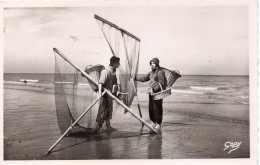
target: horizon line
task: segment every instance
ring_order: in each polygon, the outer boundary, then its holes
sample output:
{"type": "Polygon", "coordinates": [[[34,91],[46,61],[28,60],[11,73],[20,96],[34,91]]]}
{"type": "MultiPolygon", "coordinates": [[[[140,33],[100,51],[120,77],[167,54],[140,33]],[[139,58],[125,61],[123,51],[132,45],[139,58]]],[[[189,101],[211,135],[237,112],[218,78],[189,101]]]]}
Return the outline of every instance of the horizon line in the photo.
{"type": "MultiPolygon", "coordinates": [[[[232,74],[224,74],[226,75],[218,74],[180,74],[183,76],[251,76],[248,74],[234,74],[236,75],[232,74]]],[[[32,72],[3,72],[3,74],[55,74],[52,72],[36,72],[38,73],[32,72]]],[[[141,74],[147,74],[145,73],[138,73],[141,74]]]]}

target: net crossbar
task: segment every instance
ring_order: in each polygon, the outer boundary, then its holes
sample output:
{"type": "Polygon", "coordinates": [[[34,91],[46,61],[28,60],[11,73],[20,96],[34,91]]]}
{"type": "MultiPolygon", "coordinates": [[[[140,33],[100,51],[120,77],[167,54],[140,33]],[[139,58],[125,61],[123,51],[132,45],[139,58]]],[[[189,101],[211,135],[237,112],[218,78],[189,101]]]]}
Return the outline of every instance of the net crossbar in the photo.
{"type": "MultiPolygon", "coordinates": [[[[137,93],[137,85],[130,76],[138,73],[138,69],[140,50],[140,39],[130,33],[106,20],[101,18],[102,17],[95,16],[100,27],[111,50],[112,56],[120,57],[120,66],[117,73],[120,87],[120,92],[125,94],[121,95],[121,99],[127,107],[121,106],[114,100],[113,115],[111,123],[115,127],[121,130],[140,132],[140,122],[133,117],[131,113],[124,114],[124,110],[128,107],[133,106],[135,110],[132,112],[134,113],[138,114],[136,101],[133,105],[133,101],[137,93]]],[[[94,99],[98,97],[97,92],[97,83],[100,75],[99,71],[92,71],[95,70],[100,70],[104,69],[103,66],[97,65],[91,66],[90,68],[86,68],[85,73],[89,73],[92,78],[90,79],[84,76],[79,72],[79,68],[73,67],[65,56],[61,58],[57,54],[58,50],[55,50],[55,97],[57,116],[59,127],[62,133],[82,114],[86,107],[92,103],[94,99]]],[[[80,132],[82,131],[91,133],[95,125],[99,105],[95,104],[90,110],[70,132],[71,133],[80,132]]]]}

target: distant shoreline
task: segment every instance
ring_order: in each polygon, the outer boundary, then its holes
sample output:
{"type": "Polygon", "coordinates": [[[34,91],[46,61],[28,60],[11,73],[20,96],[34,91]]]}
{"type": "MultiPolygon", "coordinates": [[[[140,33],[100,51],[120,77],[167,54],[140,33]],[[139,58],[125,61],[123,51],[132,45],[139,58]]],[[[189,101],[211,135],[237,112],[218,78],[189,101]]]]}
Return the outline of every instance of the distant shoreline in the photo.
{"type": "MultiPolygon", "coordinates": [[[[237,76],[248,77],[251,75],[198,75],[200,74],[197,75],[193,74],[195,75],[185,74],[180,74],[183,76],[225,76],[229,77],[228,76],[234,77],[237,76]]],[[[5,74],[43,74],[47,75],[56,74],[54,73],[31,73],[27,72],[25,73],[14,73],[8,72],[10,73],[2,73],[5,74]]],[[[137,75],[144,75],[147,73],[140,73],[137,75]]]]}

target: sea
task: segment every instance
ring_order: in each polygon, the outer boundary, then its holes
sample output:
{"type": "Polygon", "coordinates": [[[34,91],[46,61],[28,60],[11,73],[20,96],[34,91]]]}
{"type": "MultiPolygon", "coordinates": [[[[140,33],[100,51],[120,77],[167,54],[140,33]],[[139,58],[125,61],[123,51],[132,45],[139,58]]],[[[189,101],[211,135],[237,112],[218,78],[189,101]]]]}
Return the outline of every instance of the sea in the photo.
{"type": "MultiPolygon", "coordinates": [[[[171,91],[173,94],[163,99],[163,121],[161,129],[161,135],[150,134],[147,127],[142,128],[141,123],[128,113],[124,114],[124,110],[117,109],[115,105],[111,122],[112,126],[119,130],[113,134],[94,136],[65,137],[54,149],[52,153],[47,156],[45,155],[48,150],[61,135],[59,127],[55,105],[54,82],[54,74],[24,73],[4,73],[4,88],[3,92],[4,98],[4,129],[3,133],[4,139],[4,160],[43,160],[47,159],[62,160],[108,159],[161,159],[206,158],[250,158],[249,127],[249,76],[204,76],[184,75],[176,81],[171,91]],[[225,142],[234,140],[242,143],[239,149],[228,155],[228,151],[223,151],[225,142]]],[[[138,97],[142,113],[143,119],[149,122],[148,105],[147,83],[137,83],[138,97]]],[[[85,89],[89,88],[89,84],[79,75],[79,88],[85,89]]],[[[137,96],[130,107],[138,114],[137,101],[137,96]]],[[[95,111],[91,110],[87,115],[91,115],[95,111]]]]}
{"type": "MultiPolygon", "coordinates": [[[[184,75],[177,80],[173,86],[172,91],[172,95],[164,99],[164,102],[189,103],[206,104],[238,104],[249,105],[249,76],[230,76],[208,75],[184,75]]],[[[4,73],[4,88],[18,89],[23,90],[31,90],[54,93],[54,74],[46,73],[4,73]]],[[[137,87],[140,102],[141,101],[147,101],[148,97],[147,96],[146,89],[148,85],[147,83],[138,82],[137,87]]],[[[89,85],[84,81],[78,83],[83,86],[89,85]]]]}

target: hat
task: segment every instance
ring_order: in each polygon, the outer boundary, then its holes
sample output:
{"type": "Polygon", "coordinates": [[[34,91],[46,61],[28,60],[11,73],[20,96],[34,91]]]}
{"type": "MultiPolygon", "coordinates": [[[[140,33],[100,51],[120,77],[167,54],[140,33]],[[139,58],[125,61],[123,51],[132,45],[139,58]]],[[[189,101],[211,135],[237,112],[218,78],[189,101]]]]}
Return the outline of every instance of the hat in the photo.
{"type": "Polygon", "coordinates": [[[113,64],[114,64],[120,61],[120,58],[115,56],[112,56],[110,59],[110,65],[113,64]]]}
{"type": "Polygon", "coordinates": [[[159,59],[157,58],[153,58],[150,62],[150,66],[152,61],[153,62],[159,67],[159,59]]]}

